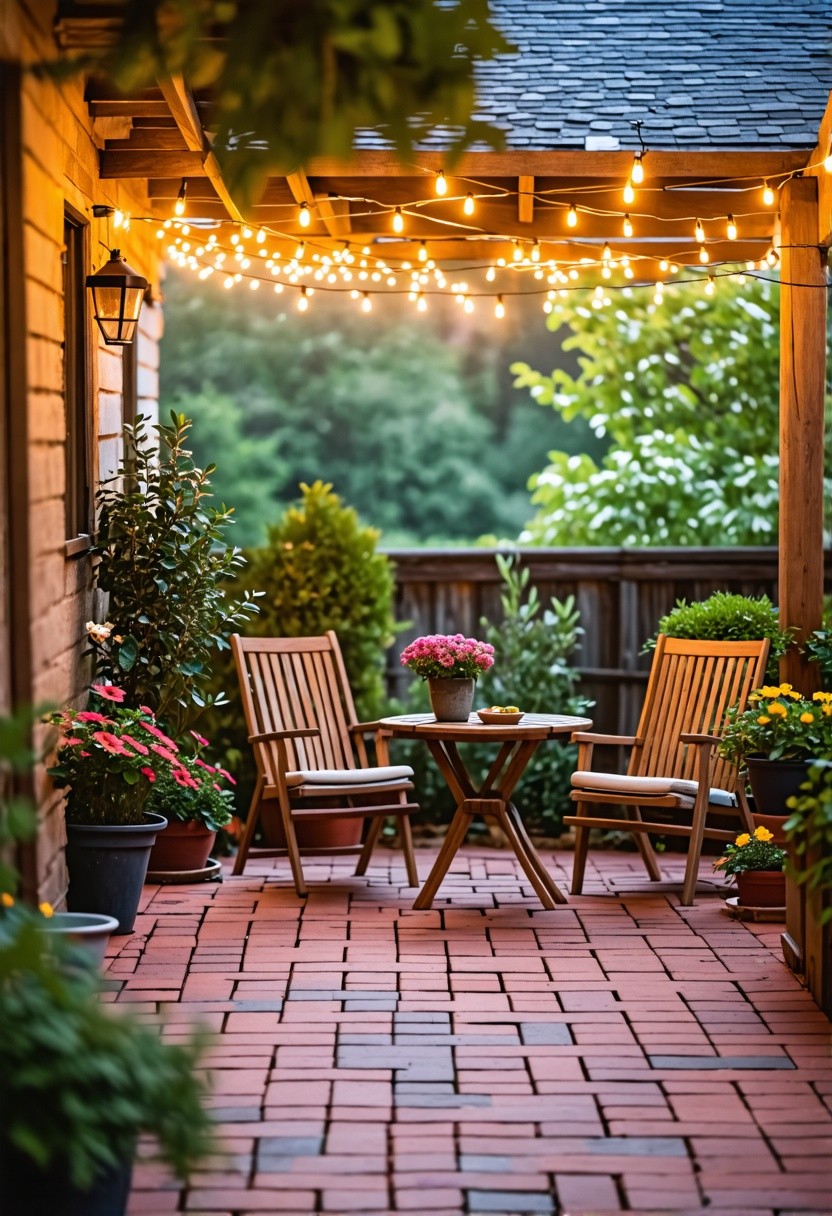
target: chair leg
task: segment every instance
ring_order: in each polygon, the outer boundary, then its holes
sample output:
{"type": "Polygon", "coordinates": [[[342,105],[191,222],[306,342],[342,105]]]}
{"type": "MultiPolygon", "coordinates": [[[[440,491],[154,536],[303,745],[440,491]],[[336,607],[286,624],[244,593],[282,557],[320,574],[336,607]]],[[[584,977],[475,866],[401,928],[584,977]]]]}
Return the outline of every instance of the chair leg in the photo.
{"type": "Polygon", "coordinates": [[[355,871],[355,876],[361,876],[365,875],[374,847],[378,839],[383,823],[383,819],[380,815],[371,819],[367,834],[355,871]]]}
{"type": "Polygon", "coordinates": [[[295,889],[299,898],[305,898],[307,893],[295,828],[291,813],[291,808],[286,798],[281,795],[279,802],[286,841],[286,845],[292,871],[295,889]]]}
{"type": "Polygon", "coordinates": [[[404,855],[409,887],[414,888],[419,887],[419,880],[414,851],[411,822],[408,815],[404,815],[399,818],[402,841],[402,847],[404,855]]]}
{"type": "Polygon", "coordinates": [[[239,845],[233,868],[233,876],[240,876],[243,872],[259,818],[261,793],[264,787],[264,779],[259,775],[257,781],[250,805],[247,819],[245,823],[242,836],[239,845]]]}
{"type": "Polygon", "coordinates": [[[703,794],[702,799],[698,795],[693,810],[691,835],[689,841],[688,852],[683,890],[681,901],[682,906],[691,906],[694,902],[701,853],[708,807],[707,797],[703,794]]]}
{"type": "MultiPolygon", "coordinates": [[[[635,841],[651,881],[656,882],[661,881],[661,874],[656,854],[647,834],[640,832],[634,832],[635,841]]],[[[632,807],[634,818],[642,819],[640,807],[632,807]]]]}
{"type": "MultiPolygon", "coordinates": [[[[589,843],[589,828],[575,826],[575,841],[572,880],[570,890],[570,894],[577,895],[582,893],[589,843]]],[[[586,815],[586,803],[578,802],[576,808],[576,816],[586,815]]]]}

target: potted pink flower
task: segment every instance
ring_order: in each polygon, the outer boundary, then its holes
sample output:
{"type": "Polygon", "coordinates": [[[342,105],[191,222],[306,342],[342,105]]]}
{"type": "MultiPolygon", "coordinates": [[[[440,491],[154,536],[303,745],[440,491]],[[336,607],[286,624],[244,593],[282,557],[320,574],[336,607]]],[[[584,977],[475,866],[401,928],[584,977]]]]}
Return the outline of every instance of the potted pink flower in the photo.
{"type": "Polygon", "coordinates": [[[193,752],[180,750],[178,756],[179,763],[158,774],[148,804],[148,809],[163,816],[167,822],[167,830],[157,837],[150,855],[149,870],[154,873],[173,873],[198,877],[205,870],[218,830],[227,826],[233,817],[234,799],[230,786],[235,784],[234,778],[222,767],[209,763],[205,756],[209,741],[192,729],[189,734],[193,741],[193,752]]]}
{"type": "Polygon", "coordinates": [[[428,635],[417,638],[406,647],[401,656],[401,663],[427,682],[432,707],[436,721],[455,722],[467,722],[473,706],[476,679],[494,665],[494,648],[491,644],[459,634],[452,635],[428,635]]]}

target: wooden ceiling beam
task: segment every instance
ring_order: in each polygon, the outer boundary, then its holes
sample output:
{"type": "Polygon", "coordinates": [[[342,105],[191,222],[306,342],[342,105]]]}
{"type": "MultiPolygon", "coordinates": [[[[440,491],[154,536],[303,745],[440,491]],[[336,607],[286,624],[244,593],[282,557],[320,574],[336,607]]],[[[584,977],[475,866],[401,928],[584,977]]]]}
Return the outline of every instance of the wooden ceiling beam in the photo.
{"type": "Polygon", "coordinates": [[[534,214],[534,202],[535,178],[531,176],[519,176],[518,181],[517,216],[519,222],[529,224],[533,222],[534,214]]]}
{"type": "Polygon", "coordinates": [[[106,117],[125,117],[170,118],[170,112],[166,102],[162,99],[139,100],[111,99],[93,99],[88,102],[91,118],[106,117]]]}
{"type": "Polygon", "coordinates": [[[156,151],[146,150],[124,151],[111,151],[105,148],[99,155],[99,176],[104,179],[116,179],[147,178],[151,176],[181,177],[204,176],[204,156],[201,152],[183,151],[156,151]]]}
{"type": "Polygon", "coordinates": [[[819,243],[826,245],[832,244],[832,175],[825,171],[823,163],[832,151],[832,93],[831,93],[819,129],[818,144],[808,160],[813,167],[807,172],[818,178],[819,243]]]}
{"type": "Polygon", "coordinates": [[[328,195],[315,195],[315,203],[319,214],[330,235],[334,237],[347,238],[352,232],[350,209],[350,204],[348,200],[328,195]]]}
{"type": "Polygon", "coordinates": [[[232,220],[240,221],[244,218],[225,184],[218,161],[202,126],[197,106],[182,76],[176,75],[159,81],[160,88],[178,128],[189,149],[202,155],[204,172],[211,182],[232,220]]]}

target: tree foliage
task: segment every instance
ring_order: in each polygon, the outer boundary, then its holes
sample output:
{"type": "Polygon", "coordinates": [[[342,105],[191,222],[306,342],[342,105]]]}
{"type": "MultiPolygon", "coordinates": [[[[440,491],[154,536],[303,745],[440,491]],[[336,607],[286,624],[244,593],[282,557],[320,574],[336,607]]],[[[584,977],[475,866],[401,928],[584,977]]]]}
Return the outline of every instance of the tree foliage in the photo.
{"type": "Polygon", "coordinates": [[[602,459],[551,452],[549,465],[532,480],[537,513],[523,538],[545,544],[676,545],[769,544],[776,540],[778,493],[778,420],[779,346],[778,289],[766,283],[737,285],[723,280],[710,299],[689,287],[667,288],[663,305],[654,305],[646,293],[627,289],[617,295],[612,306],[596,309],[569,300],[559,305],[550,317],[549,328],[563,333],[562,350],[579,352],[580,372],[575,377],[560,368],[547,375],[521,363],[514,364],[517,387],[527,387],[539,404],[552,406],[566,419],[585,418],[609,447],[602,459]]]}

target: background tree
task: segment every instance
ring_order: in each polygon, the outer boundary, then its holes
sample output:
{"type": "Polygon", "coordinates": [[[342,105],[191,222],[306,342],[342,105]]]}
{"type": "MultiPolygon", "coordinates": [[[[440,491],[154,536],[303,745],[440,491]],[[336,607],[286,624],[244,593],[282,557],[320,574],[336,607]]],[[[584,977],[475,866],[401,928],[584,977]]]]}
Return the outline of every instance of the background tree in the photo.
{"type": "Polygon", "coordinates": [[[523,363],[513,365],[517,387],[527,387],[538,404],[552,406],[565,419],[585,418],[597,437],[610,445],[603,459],[552,451],[549,465],[531,481],[538,510],[522,538],[550,545],[733,545],[777,542],[779,347],[778,286],[763,282],[737,284],[723,279],[711,298],[688,286],[666,288],[664,304],[654,305],[651,292],[628,289],[616,295],[612,306],[596,310],[572,296],[552,312],[548,327],[562,335],[562,350],[579,352],[579,374],[560,369],[546,375],[523,363]]]}

